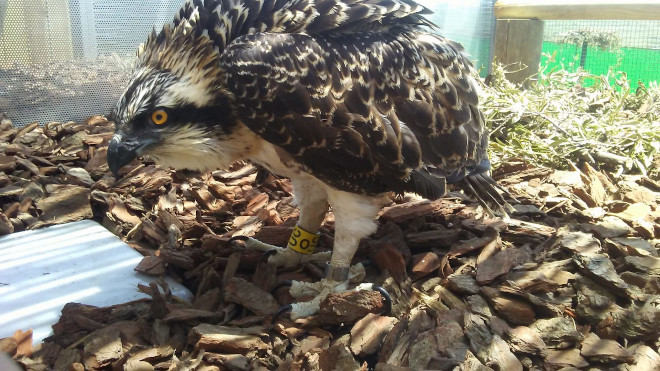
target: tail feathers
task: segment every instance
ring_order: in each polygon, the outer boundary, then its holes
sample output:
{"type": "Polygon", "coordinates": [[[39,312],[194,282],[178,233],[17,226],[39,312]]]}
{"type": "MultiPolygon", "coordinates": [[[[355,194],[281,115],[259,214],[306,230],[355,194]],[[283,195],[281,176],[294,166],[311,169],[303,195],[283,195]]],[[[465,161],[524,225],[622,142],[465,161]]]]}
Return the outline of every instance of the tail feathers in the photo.
{"type": "Polygon", "coordinates": [[[410,176],[410,178],[407,183],[407,191],[416,193],[429,200],[435,200],[445,196],[447,189],[447,184],[445,176],[437,176],[431,173],[427,169],[423,168],[414,171],[410,176]]]}
{"type": "Polygon", "coordinates": [[[490,215],[506,217],[515,210],[508,201],[503,197],[506,197],[514,202],[518,201],[499,185],[486,173],[480,173],[465,177],[460,183],[464,191],[468,194],[476,198],[479,202],[490,215]]]}
{"type": "Polygon", "coordinates": [[[518,201],[489,176],[490,164],[489,159],[484,159],[478,165],[465,168],[449,175],[432,166],[425,166],[412,172],[407,182],[397,184],[393,189],[398,193],[413,192],[429,200],[435,200],[444,196],[448,189],[447,185],[454,183],[465,191],[467,195],[476,198],[490,216],[508,217],[515,210],[508,201],[518,203],[518,201]]]}

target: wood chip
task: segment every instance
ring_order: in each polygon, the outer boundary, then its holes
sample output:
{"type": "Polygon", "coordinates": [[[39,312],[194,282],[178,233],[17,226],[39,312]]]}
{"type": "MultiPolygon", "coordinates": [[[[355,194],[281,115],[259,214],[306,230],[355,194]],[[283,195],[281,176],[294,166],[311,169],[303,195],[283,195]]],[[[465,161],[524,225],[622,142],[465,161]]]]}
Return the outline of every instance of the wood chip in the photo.
{"type": "Polygon", "coordinates": [[[270,349],[269,345],[261,339],[264,329],[260,327],[241,328],[206,324],[201,324],[191,329],[188,338],[189,344],[193,344],[196,350],[202,349],[212,352],[246,354],[253,352],[262,353],[270,349]]]}
{"type": "Polygon", "coordinates": [[[549,278],[541,271],[537,270],[530,271],[515,271],[509,272],[506,277],[507,281],[512,283],[517,287],[527,292],[532,294],[537,292],[542,293],[553,292],[557,289],[559,285],[556,281],[549,278]]]}
{"type": "Polygon", "coordinates": [[[455,368],[455,370],[462,371],[492,371],[493,369],[482,364],[471,351],[467,351],[465,360],[455,368]]]}
{"type": "Polygon", "coordinates": [[[556,317],[557,318],[543,319],[539,319],[529,326],[533,330],[542,338],[549,348],[566,348],[581,341],[583,338],[582,334],[575,328],[575,323],[570,318],[556,317]]]}
{"type": "Polygon", "coordinates": [[[613,216],[605,216],[603,220],[595,224],[591,223],[584,223],[580,225],[584,231],[593,233],[600,238],[611,238],[625,236],[632,232],[632,228],[622,220],[620,218],[613,216]]]}
{"type": "Polygon", "coordinates": [[[125,369],[132,369],[137,371],[149,366],[153,363],[170,358],[174,354],[175,350],[169,345],[164,345],[162,346],[139,350],[133,350],[129,351],[125,369]]]}
{"type": "Polygon", "coordinates": [[[417,248],[444,247],[448,247],[455,243],[459,239],[460,231],[456,229],[441,228],[422,232],[406,234],[406,241],[411,248],[417,248]]]}
{"type": "Polygon", "coordinates": [[[463,327],[470,344],[471,349],[476,353],[487,346],[492,340],[493,336],[483,318],[477,315],[469,313],[464,314],[464,320],[463,327]]]}
{"type": "Polygon", "coordinates": [[[90,199],[91,193],[89,189],[77,186],[70,186],[61,188],[55,193],[47,196],[37,202],[37,208],[44,211],[40,218],[42,225],[58,224],[92,218],[93,214],[90,204],[90,199]]]}
{"type": "Polygon", "coordinates": [[[381,214],[380,218],[386,221],[391,221],[397,224],[411,219],[426,215],[432,214],[437,211],[442,209],[444,207],[450,206],[447,201],[440,200],[434,201],[422,200],[420,201],[412,201],[407,203],[384,208],[381,214]]]}
{"type": "Polygon", "coordinates": [[[353,354],[363,357],[374,354],[379,348],[382,341],[387,334],[397,322],[396,318],[381,316],[373,313],[369,313],[355,324],[351,330],[351,339],[350,348],[353,354]]]}
{"type": "Polygon", "coordinates": [[[31,175],[37,176],[41,175],[41,173],[38,166],[37,166],[30,161],[31,160],[20,158],[16,158],[16,162],[18,166],[22,168],[27,170],[33,174],[31,175]]]}
{"type": "Polygon", "coordinates": [[[467,351],[468,345],[464,343],[464,334],[458,322],[452,320],[446,321],[438,319],[440,322],[436,328],[422,332],[416,337],[410,347],[409,359],[408,364],[412,369],[446,369],[459,364],[464,360],[463,356],[467,351]]]}
{"type": "Polygon", "coordinates": [[[621,238],[605,239],[604,244],[608,250],[608,254],[614,257],[634,255],[632,256],[652,256],[657,257],[658,253],[648,240],[634,237],[632,238],[621,238]]]}
{"type": "Polygon", "coordinates": [[[331,293],[321,302],[319,313],[315,318],[325,324],[330,324],[353,323],[371,313],[380,313],[383,308],[383,300],[380,292],[370,291],[350,291],[338,294],[331,293]]]}
{"type": "Polygon", "coordinates": [[[458,294],[465,294],[469,295],[478,294],[481,288],[475,279],[472,275],[464,274],[452,274],[447,277],[447,288],[458,294]]]}
{"type": "Polygon", "coordinates": [[[484,297],[480,295],[472,295],[465,298],[466,303],[467,301],[469,311],[475,314],[477,314],[485,318],[489,318],[493,316],[490,307],[488,303],[484,297]]]}
{"type": "Polygon", "coordinates": [[[642,274],[634,272],[623,272],[619,275],[624,281],[630,285],[634,285],[641,289],[642,292],[649,295],[656,295],[660,294],[660,282],[656,277],[650,276],[646,274],[642,274]]]}
{"type": "Polygon", "coordinates": [[[73,364],[79,364],[81,368],[80,367],[80,371],[84,369],[81,363],[82,359],[81,353],[79,349],[63,349],[58,355],[54,363],[53,369],[58,370],[77,370],[73,364]]]}
{"type": "Polygon", "coordinates": [[[320,353],[319,358],[319,365],[321,370],[359,370],[360,366],[346,345],[335,345],[320,353]]]}
{"type": "Polygon", "coordinates": [[[134,269],[135,271],[146,274],[156,276],[160,275],[165,273],[165,263],[160,257],[156,256],[148,256],[143,258],[139,264],[134,269]]]}
{"type": "Polygon", "coordinates": [[[436,254],[432,252],[428,252],[424,253],[421,253],[413,256],[412,269],[413,279],[418,279],[426,276],[437,270],[440,266],[440,260],[436,254]]]}
{"type": "MultiPolygon", "coordinates": [[[[26,185],[23,191],[19,196],[19,200],[23,202],[24,201],[29,201],[27,206],[31,205],[32,201],[37,201],[44,197],[45,191],[43,187],[39,183],[35,182],[31,182],[27,185],[26,185]]],[[[27,211],[26,209],[22,211],[27,211]]]]}
{"type": "Polygon", "coordinates": [[[517,352],[546,357],[548,353],[547,347],[545,343],[538,333],[525,326],[519,326],[506,331],[506,338],[508,343],[513,351],[517,352]]]}
{"type": "Polygon", "coordinates": [[[531,251],[527,249],[510,248],[499,252],[482,263],[477,266],[477,270],[476,281],[481,285],[489,284],[497,278],[509,272],[513,267],[521,265],[531,260],[531,251]]]}
{"type": "Polygon", "coordinates": [[[496,335],[493,335],[492,341],[485,347],[479,350],[476,355],[485,365],[492,365],[496,368],[502,370],[522,371],[524,369],[522,364],[511,351],[507,343],[503,339],[496,335]]]}
{"type": "Polygon", "coordinates": [[[467,308],[466,304],[459,298],[456,296],[449,290],[442,286],[438,285],[433,290],[438,296],[441,302],[447,305],[447,307],[451,309],[464,310],[467,308]]]}
{"type": "Polygon", "coordinates": [[[103,328],[95,331],[86,339],[84,347],[84,354],[83,358],[86,369],[90,369],[97,370],[108,366],[114,361],[119,359],[123,355],[122,343],[119,328],[114,327],[103,328]]]}
{"type": "Polygon", "coordinates": [[[581,355],[587,359],[602,362],[609,362],[613,361],[618,362],[632,362],[634,359],[634,355],[615,341],[606,339],[600,339],[595,333],[589,333],[582,342],[580,346],[581,350],[581,355]]]}
{"type": "Polygon", "coordinates": [[[634,361],[629,364],[621,364],[614,370],[625,371],[639,371],[656,370],[660,369],[660,355],[650,347],[643,344],[637,344],[628,349],[628,350],[633,353],[634,361]]]}
{"type": "Polygon", "coordinates": [[[247,357],[241,354],[221,354],[205,352],[204,355],[204,360],[212,364],[216,365],[221,366],[225,369],[236,371],[244,371],[250,370],[250,358],[247,357]]]}
{"type": "Polygon", "coordinates": [[[276,225],[272,226],[266,226],[262,227],[259,231],[255,233],[254,238],[262,242],[277,246],[284,246],[288,241],[290,237],[293,230],[293,226],[285,226],[276,225]]]}
{"type": "Polygon", "coordinates": [[[261,193],[254,197],[249,201],[245,211],[245,215],[256,215],[259,210],[266,206],[268,202],[269,198],[266,193],[261,193]]]}
{"type": "Polygon", "coordinates": [[[525,301],[508,295],[502,295],[499,290],[488,287],[483,287],[481,291],[484,293],[488,300],[501,317],[505,319],[509,322],[516,325],[528,325],[534,322],[536,318],[535,312],[532,306],[525,301]]]}
{"type": "Polygon", "coordinates": [[[0,171],[7,173],[11,173],[15,170],[17,166],[16,157],[14,156],[9,156],[2,154],[0,154],[0,171]]]}
{"type": "Polygon", "coordinates": [[[593,324],[597,324],[610,315],[611,311],[616,310],[619,308],[616,304],[616,296],[611,293],[606,289],[591,279],[585,277],[581,277],[576,281],[577,293],[577,298],[576,312],[581,320],[593,324]]]}
{"type": "Polygon", "coordinates": [[[561,231],[558,235],[560,245],[565,249],[573,253],[590,254],[596,254],[601,252],[601,245],[599,241],[590,234],[582,232],[571,232],[561,231]]]}
{"type": "Polygon", "coordinates": [[[569,271],[574,268],[574,263],[572,259],[565,259],[552,262],[546,262],[539,266],[538,271],[542,272],[544,275],[561,286],[567,285],[567,284],[575,279],[575,275],[569,271]]]}
{"type": "Polygon", "coordinates": [[[548,355],[545,360],[545,361],[549,368],[554,369],[559,369],[564,367],[583,368],[588,366],[590,364],[580,355],[580,351],[578,349],[558,350],[554,350],[552,349],[548,351],[548,355]]]}
{"type": "Polygon", "coordinates": [[[242,305],[253,312],[261,316],[271,316],[279,307],[278,303],[274,299],[271,294],[259,288],[253,284],[241,278],[233,277],[229,281],[225,287],[225,300],[242,305]]]}
{"type": "Polygon", "coordinates": [[[369,256],[379,268],[382,271],[387,271],[393,277],[396,282],[401,283],[407,280],[406,262],[401,251],[388,242],[383,242],[371,245],[369,256]]]}
{"type": "Polygon", "coordinates": [[[4,235],[9,234],[14,232],[14,226],[9,219],[4,213],[0,213],[0,235],[4,235]]]}
{"type": "Polygon", "coordinates": [[[624,260],[627,266],[637,271],[656,277],[660,277],[660,258],[654,257],[627,256],[624,260]]]}
{"type": "MultiPolygon", "coordinates": [[[[494,172],[521,203],[513,205],[519,218],[509,220],[482,218],[482,208],[459,192],[437,202],[397,197],[382,211],[377,232],[363,241],[354,261],[371,258],[382,270],[368,269],[367,281],[380,283],[392,296],[392,317],[381,316],[383,300],[377,291],[330,295],[317,315],[294,322],[282,320],[270,328],[260,327],[279,306],[294,301],[284,288],[277,291],[278,302],[267,291],[282,279],[317,280],[324,274],[315,264],[287,273],[265,263],[258,264],[262,252],[244,250],[242,244],[228,243],[231,235],[253,236],[267,243],[284,246],[299,216],[290,180],[273,176],[251,164],[235,163],[229,170],[204,173],[171,170],[136,160],[122,169],[118,182],[107,168],[107,147],[115,126],[99,115],[84,122],[52,122],[18,129],[0,113],[0,235],[86,217],[98,220],[146,257],[135,270],[154,275],[169,273],[196,292],[193,304],[177,300],[156,284],[137,288],[153,298],[104,308],[68,303],[46,343],[20,350],[16,338],[0,339],[0,348],[12,354],[25,369],[114,369],[139,370],[194,369],[375,369],[382,370],[429,369],[485,370],[492,369],[587,369],[648,370],[660,368],[660,357],[654,349],[660,336],[660,272],[656,236],[660,236],[660,186],[653,180],[639,175],[617,174],[615,185],[609,173],[586,166],[571,172],[536,167],[519,160],[506,161],[494,172]],[[631,345],[625,350],[615,342],[624,339],[631,345]]],[[[336,219],[330,211],[322,226],[321,250],[331,248],[336,219]]]]}
{"type": "Polygon", "coordinates": [[[94,184],[94,180],[92,179],[90,175],[84,168],[75,167],[73,168],[69,168],[66,173],[66,179],[69,184],[79,185],[80,186],[89,187],[94,184]]]}
{"type": "Polygon", "coordinates": [[[18,344],[17,340],[12,337],[7,337],[9,338],[4,338],[0,339],[0,351],[6,353],[10,356],[14,356],[17,352],[18,348],[18,344]]]}
{"type": "Polygon", "coordinates": [[[33,352],[32,342],[33,344],[33,330],[29,329],[25,331],[20,330],[16,330],[12,336],[13,340],[16,345],[15,355],[21,356],[25,356],[30,357],[33,352]]]}
{"type": "Polygon", "coordinates": [[[640,339],[647,340],[657,339],[660,335],[660,296],[652,296],[640,306],[633,304],[625,309],[621,308],[610,313],[610,317],[605,319],[599,323],[595,332],[602,338],[613,338],[624,337],[630,340],[640,339]]]}
{"type": "Polygon", "coordinates": [[[585,255],[577,254],[572,258],[581,272],[593,279],[616,294],[626,298],[638,298],[637,294],[632,292],[631,287],[619,277],[612,263],[606,255],[585,255]]]}
{"type": "Polygon", "coordinates": [[[179,322],[195,320],[202,320],[211,322],[215,320],[218,320],[223,317],[222,313],[215,312],[204,310],[189,308],[175,308],[166,315],[163,319],[168,322],[179,322]]]}
{"type": "Polygon", "coordinates": [[[1,188],[0,189],[0,198],[11,198],[18,197],[23,191],[23,187],[17,185],[11,184],[5,187],[1,188]]]}
{"type": "Polygon", "coordinates": [[[375,367],[374,371],[412,371],[412,368],[408,367],[395,366],[387,364],[388,363],[377,363],[375,367]]]}

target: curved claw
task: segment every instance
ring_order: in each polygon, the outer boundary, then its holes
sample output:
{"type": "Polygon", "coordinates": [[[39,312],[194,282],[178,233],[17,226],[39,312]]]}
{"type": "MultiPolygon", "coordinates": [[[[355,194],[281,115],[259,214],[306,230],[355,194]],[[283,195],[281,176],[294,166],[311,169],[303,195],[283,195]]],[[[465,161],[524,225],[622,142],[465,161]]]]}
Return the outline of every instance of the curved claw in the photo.
{"type": "Polygon", "coordinates": [[[272,294],[274,295],[277,290],[283,287],[291,287],[293,282],[292,280],[286,280],[282,281],[277,284],[272,288],[271,293],[272,294]]]}
{"type": "Polygon", "coordinates": [[[266,251],[265,251],[260,261],[260,263],[266,262],[267,263],[269,258],[274,255],[277,254],[278,250],[279,249],[270,249],[266,251]]]}
{"type": "Polygon", "coordinates": [[[285,313],[290,312],[291,312],[293,308],[292,305],[287,305],[280,307],[273,315],[271,322],[273,324],[277,321],[278,317],[285,313]]]}
{"type": "Polygon", "coordinates": [[[230,243],[236,241],[241,241],[245,242],[249,240],[250,238],[251,237],[240,235],[236,235],[238,236],[232,236],[229,240],[228,242],[230,243]]]}
{"type": "Polygon", "coordinates": [[[374,285],[372,288],[374,291],[378,291],[381,295],[385,301],[385,305],[384,310],[380,313],[384,315],[388,315],[391,313],[392,305],[392,300],[389,294],[383,287],[374,285]]]}

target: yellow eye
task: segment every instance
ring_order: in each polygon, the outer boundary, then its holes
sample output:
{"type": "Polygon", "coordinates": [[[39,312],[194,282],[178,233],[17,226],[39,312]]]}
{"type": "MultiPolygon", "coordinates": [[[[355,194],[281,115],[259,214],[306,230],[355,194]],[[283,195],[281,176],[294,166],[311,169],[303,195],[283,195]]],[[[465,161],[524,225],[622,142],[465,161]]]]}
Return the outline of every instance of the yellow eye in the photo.
{"type": "Polygon", "coordinates": [[[168,118],[167,112],[163,110],[157,110],[152,113],[152,114],[151,118],[154,124],[159,125],[165,124],[167,122],[168,118]]]}

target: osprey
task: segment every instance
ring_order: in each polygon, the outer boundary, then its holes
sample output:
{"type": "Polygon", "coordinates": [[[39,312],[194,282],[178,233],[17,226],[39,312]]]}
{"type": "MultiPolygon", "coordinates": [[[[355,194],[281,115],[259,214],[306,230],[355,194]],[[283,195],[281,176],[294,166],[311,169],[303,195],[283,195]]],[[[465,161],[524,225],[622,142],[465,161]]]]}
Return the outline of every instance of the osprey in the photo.
{"type": "MultiPolygon", "coordinates": [[[[360,265],[350,266],[361,239],[376,231],[375,217],[391,193],[413,192],[432,200],[445,195],[447,183],[460,183],[491,201],[499,199],[488,174],[490,167],[486,151],[488,137],[478,105],[478,87],[471,64],[459,44],[428,31],[434,27],[424,16],[430,10],[410,0],[188,0],[170,23],[158,33],[153,32],[138,53],[136,69],[113,113],[117,128],[108,148],[108,166],[115,175],[121,167],[140,155],[148,155],[161,165],[179,169],[208,170],[225,168],[237,160],[250,160],[281,176],[290,177],[301,214],[287,247],[277,249],[267,260],[279,266],[291,266],[310,261],[329,260],[325,278],[315,283],[294,282],[289,291],[296,297],[313,291],[317,296],[310,302],[292,304],[292,318],[313,315],[326,294],[348,290],[348,279],[361,275],[360,265]],[[335,236],[332,254],[310,254],[318,239],[318,231],[330,205],[335,217],[335,236]]],[[[274,248],[249,238],[245,246],[264,249],[274,248]]]]}

